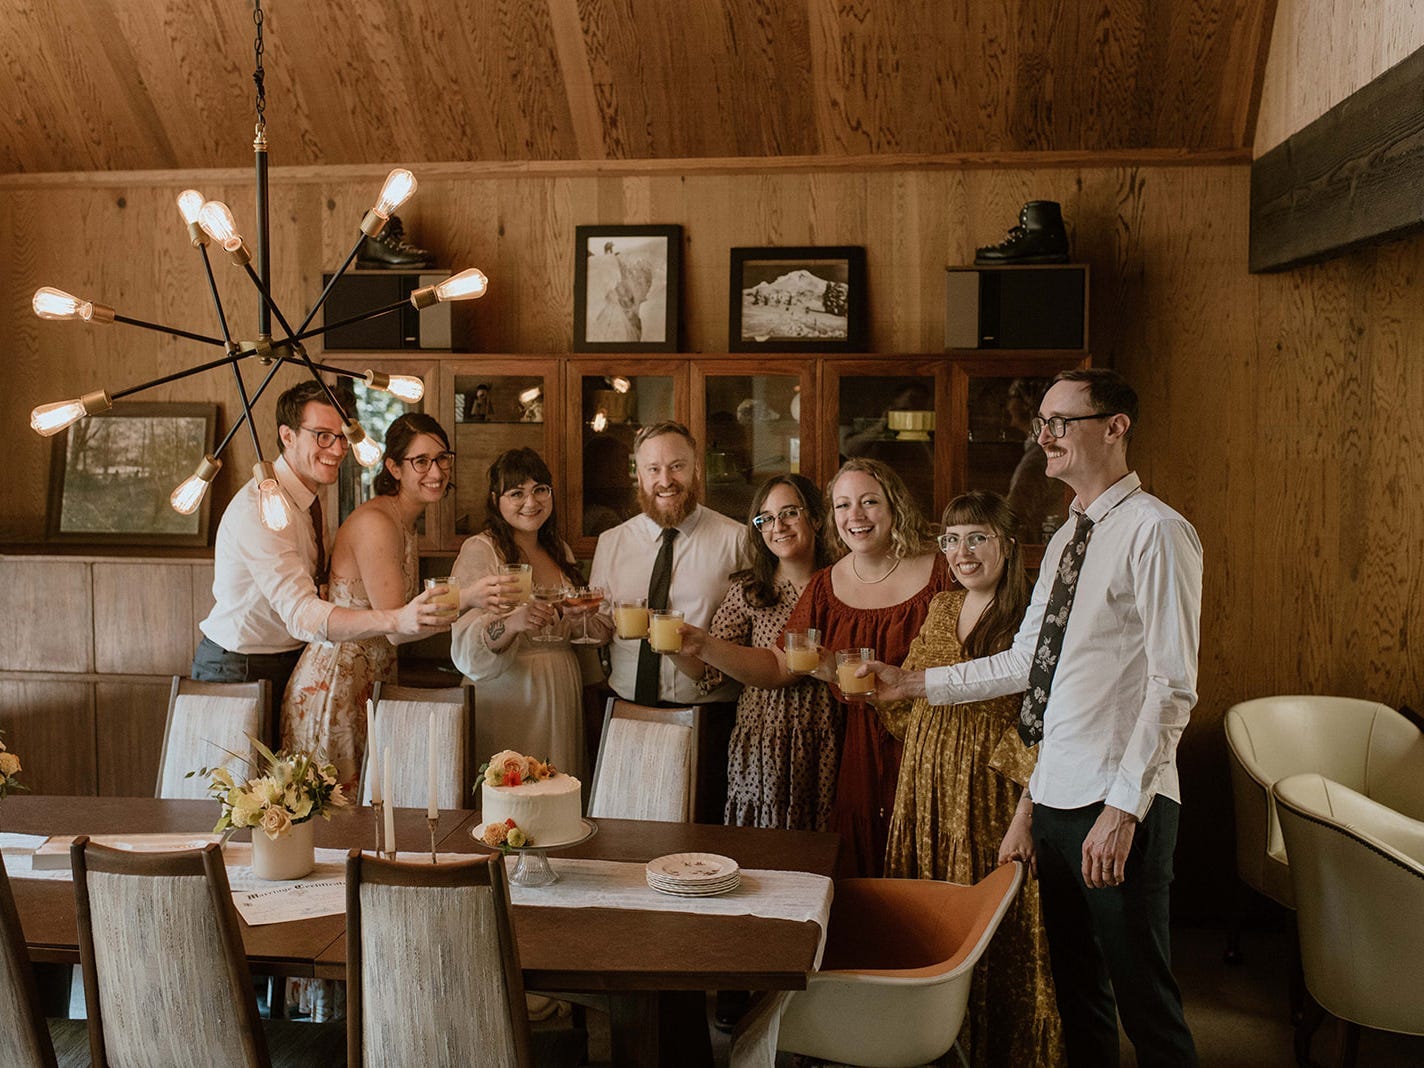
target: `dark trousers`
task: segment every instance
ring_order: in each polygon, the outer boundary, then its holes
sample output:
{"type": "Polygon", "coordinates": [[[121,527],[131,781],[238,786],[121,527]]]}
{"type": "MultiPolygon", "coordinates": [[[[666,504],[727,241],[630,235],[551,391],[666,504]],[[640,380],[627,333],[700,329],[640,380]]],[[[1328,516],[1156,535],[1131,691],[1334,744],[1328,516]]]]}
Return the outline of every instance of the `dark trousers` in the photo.
{"type": "Polygon", "coordinates": [[[280,712],[284,693],[289,679],[302,652],[301,648],[274,654],[245,654],[230,652],[204,636],[196,649],[190,670],[190,677],[196,680],[216,682],[248,682],[266,679],[271,680],[273,709],[271,719],[271,736],[264,741],[275,750],[280,744],[280,712]]]}
{"type": "Polygon", "coordinates": [[[1082,878],[1082,844],[1104,806],[1100,803],[1068,811],[1035,804],[1032,823],[1043,914],[1069,1066],[1076,1068],[1110,1068],[1119,1064],[1118,1014],[1143,1068],[1197,1065],[1196,1051],[1183,1014],[1179,989],[1170,970],[1169,893],[1180,806],[1159,796],[1135,832],[1122,886],[1093,889],[1082,878]]]}

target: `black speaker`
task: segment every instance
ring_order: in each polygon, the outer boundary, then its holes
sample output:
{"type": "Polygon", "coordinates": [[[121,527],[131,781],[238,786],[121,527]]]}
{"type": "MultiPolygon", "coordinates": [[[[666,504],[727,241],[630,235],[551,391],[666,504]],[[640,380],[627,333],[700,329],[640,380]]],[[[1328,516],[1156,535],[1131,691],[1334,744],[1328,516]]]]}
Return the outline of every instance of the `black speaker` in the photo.
{"type": "Polygon", "coordinates": [[[1081,264],[947,268],[945,348],[952,349],[1086,349],[1087,341],[1088,266],[1081,264]]]}
{"type": "MultiPolygon", "coordinates": [[[[442,302],[419,312],[407,300],[416,288],[439,283],[447,277],[445,273],[422,274],[387,271],[351,271],[343,275],[329,295],[323,307],[324,323],[335,323],[401,301],[407,302],[397,310],[378,317],[329,330],[323,337],[326,350],[364,350],[447,349],[451,347],[450,305],[442,302]]],[[[329,284],[332,276],[324,274],[323,287],[329,284]]]]}

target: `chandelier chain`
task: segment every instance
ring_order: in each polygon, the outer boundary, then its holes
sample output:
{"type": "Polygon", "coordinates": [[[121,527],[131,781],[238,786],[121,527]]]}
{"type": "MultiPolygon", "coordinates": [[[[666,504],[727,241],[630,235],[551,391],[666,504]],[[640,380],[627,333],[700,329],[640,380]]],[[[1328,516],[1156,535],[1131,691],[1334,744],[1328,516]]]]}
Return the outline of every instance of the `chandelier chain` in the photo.
{"type": "Polygon", "coordinates": [[[255,104],[257,120],[256,126],[259,133],[265,129],[265,94],[263,56],[265,44],[263,35],[264,15],[261,6],[261,0],[254,0],[253,22],[255,26],[254,51],[254,66],[253,79],[256,90],[255,104]]]}

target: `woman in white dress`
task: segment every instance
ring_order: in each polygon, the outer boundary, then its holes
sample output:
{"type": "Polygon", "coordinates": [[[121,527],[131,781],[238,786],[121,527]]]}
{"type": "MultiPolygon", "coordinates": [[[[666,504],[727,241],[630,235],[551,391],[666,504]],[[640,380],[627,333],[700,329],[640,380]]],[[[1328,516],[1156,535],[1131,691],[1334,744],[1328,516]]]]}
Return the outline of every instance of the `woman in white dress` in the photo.
{"type": "MultiPolygon", "coordinates": [[[[452,659],[475,685],[477,754],[482,759],[507,748],[553,763],[560,770],[583,778],[586,773],[580,664],[568,640],[586,624],[588,635],[601,644],[612,636],[612,620],[606,613],[566,608],[532,599],[521,605],[507,601],[499,607],[467,612],[452,627],[452,659]]],[[[502,564],[530,564],[532,588],[581,587],[585,581],[559,531],[549,469],[535,449],[521,448],[503,452],[490,467],[485,528],[463,544],[451,577],[463,587],[497,574],[502,564]]]]}

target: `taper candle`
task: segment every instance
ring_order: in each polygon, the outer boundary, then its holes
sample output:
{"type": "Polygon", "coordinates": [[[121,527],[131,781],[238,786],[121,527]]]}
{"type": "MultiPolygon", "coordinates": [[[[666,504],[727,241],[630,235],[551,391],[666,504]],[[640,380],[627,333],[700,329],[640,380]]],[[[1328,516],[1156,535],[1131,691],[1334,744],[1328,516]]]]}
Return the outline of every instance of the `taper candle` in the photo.
{"type": "Polygon", "coordinates": [[[438,819],[439,814],[437,802],[437,769],[436,758],[437,736],[437,723],[434,711],[429,715],[428,738],[428,810],[427,815],[429,819],[438,819]]]}
{"type": "Polygon", "coordinates": [[[380,778],[380,767],[376,717],[374,702],[368,698],[366,704],[366,722],[367,728],[366,763],[368,780],[370,784],[371,802],[374,805],[382,802],[383,796],[380,778]]]}
{"type": "Polygon", "coordinates": [[[394,833],[394,801],[391,789],[391,761],[389,747],[384,750],[383,771],[383,790],[386,800],[384,808],[384,843],[387,853],[393,856],[396,852],[396,847],[394,833]]]}

